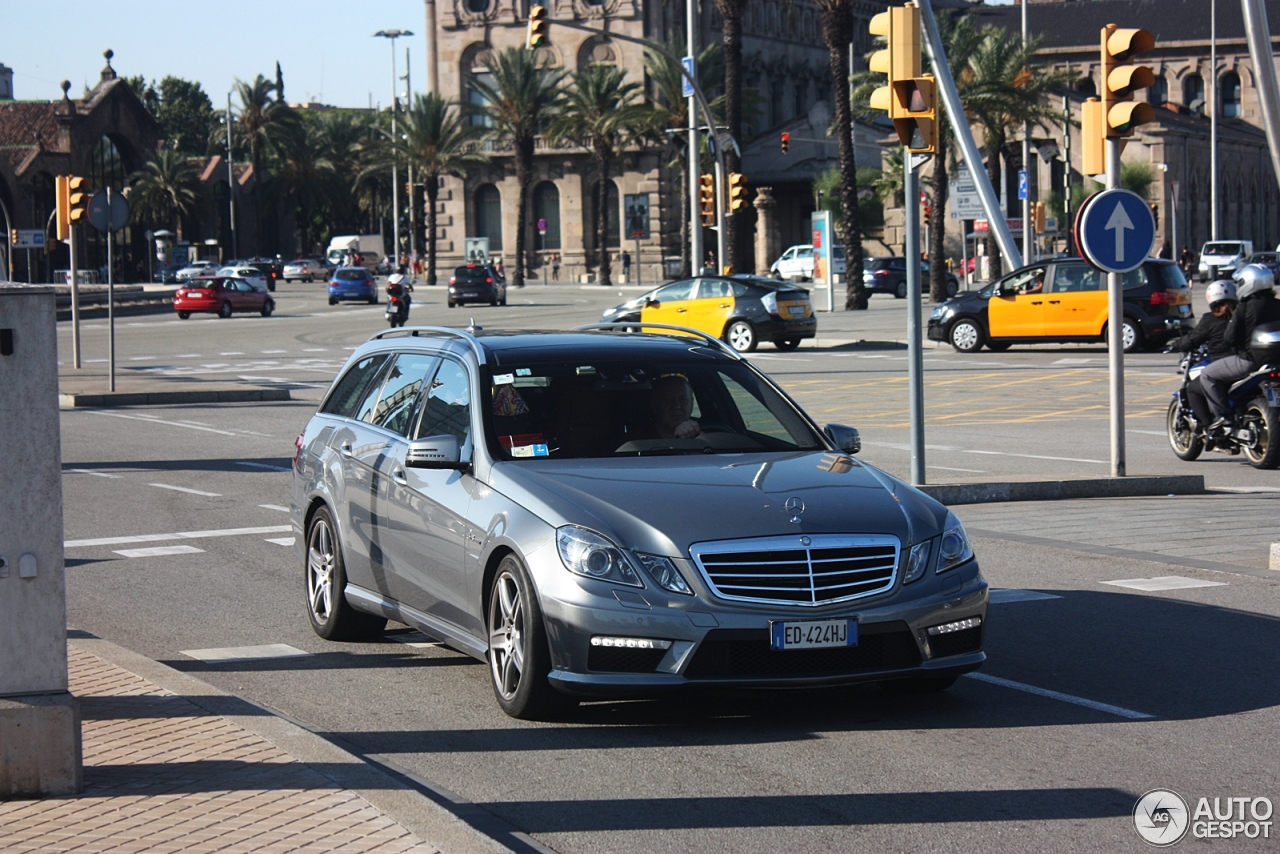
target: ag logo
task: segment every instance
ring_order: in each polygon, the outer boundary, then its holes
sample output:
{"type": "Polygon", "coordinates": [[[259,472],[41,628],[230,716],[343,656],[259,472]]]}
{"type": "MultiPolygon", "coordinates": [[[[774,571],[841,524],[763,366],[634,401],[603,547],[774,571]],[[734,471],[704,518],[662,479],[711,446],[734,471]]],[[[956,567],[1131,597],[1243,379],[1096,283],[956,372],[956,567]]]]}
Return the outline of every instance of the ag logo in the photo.
{"type": "Polygon", "coordinates": [[[1169,790],[1157,789],[1146,793],[1135,804],[1133,815],[1135,829],[1146,842],[1159,847],[1171,846],[1181,840],[1187,831],[1190,818],[1186,803],[1179,795],[1169,790]]]}

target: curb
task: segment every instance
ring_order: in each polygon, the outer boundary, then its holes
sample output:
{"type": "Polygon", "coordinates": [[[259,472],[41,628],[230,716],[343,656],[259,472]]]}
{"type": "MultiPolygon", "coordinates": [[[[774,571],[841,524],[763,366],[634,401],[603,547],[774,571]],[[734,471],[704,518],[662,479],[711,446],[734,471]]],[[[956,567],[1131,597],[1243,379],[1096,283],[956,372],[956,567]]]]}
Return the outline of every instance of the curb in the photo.
{"type": "Polygon", "coordinates": [[[106,640],[81,634],[67,643],[141,677],[273,743],[301,763],[308,764],[342,788],[351,791],[435,848],[455,854],[510,854],[517,851],[545,850],[520,834],[498,826],[487,832],[473,825],[477,818],[461,816],[435,800],[432,795],[420,790],[422,782],[375,758],[344,749],[323,734],[272,710],[106,640]],[[515,846],[505,845],[490,833],[505,830],[515,846]]]}
{"type": "Polygon", "coordinates": [[[257,389],[202,390],[192,391],[81,394],[77,393],[59,393],[60,408],[65,409],[86,407],[105,408],[129,406],[188,404],[205,403],[235,403],[248,402],[287,401],[292,400],[289,389],[257,389]]]}
{"type": "MultiPolygon", "coordinates": [[[[1206,493],[1203,475],[1178,475],[1064,480],[927,485],[915,487],[946,505],[1033,501],[1064,500],[1088,498],[1103,498],[1201,494],[1206,493]]],[[[1273,563],[1277,552],[1273,546],[1273,563]]]]}

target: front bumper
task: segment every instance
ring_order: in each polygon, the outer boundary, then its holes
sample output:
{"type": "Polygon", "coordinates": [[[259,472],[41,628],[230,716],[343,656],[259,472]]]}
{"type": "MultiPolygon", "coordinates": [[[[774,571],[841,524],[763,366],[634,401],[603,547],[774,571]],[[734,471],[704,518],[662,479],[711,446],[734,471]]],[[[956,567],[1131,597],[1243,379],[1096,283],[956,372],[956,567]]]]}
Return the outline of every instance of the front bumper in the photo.
{"type": "Polygon", "coordinates": [[[946,329],[946,325],[951,318],[946,318],[942,320],[929,319],[927,330],[927,336],[929,340],[943,342],[947,341],[946,329]]]}
{"type": "Polygon", "coordinates": [[[553,667],[548,679],[562,692],[588,696],[645,696],[700,686],[739,687],[795,687],[850,684],[923,675],[940,675],[973,671],[982,665],[988,587],[974,560],[942,576],[916,582],[930,589],[922,595],[904,598],[901,586],[890,596],[802,611],[793,607],[739,606],[699,597],[674,597],[652,589],[611,589],[612,585],[592,582],[585,586],[559,577],[568,574],[559,566],[548,591],[540,582],[540,600],[548,630],[553,667]],[[859,626],[858,646],[815,650],[773,651],[769,645],[770,620],[808,620],[855,617],[859,626]],[[592,636],[647,638],[671,642],[667,650],[609,649],[591,645],[592,636]],[[931,637],[928,628],[980,616],[983,626],[931,637]]]}

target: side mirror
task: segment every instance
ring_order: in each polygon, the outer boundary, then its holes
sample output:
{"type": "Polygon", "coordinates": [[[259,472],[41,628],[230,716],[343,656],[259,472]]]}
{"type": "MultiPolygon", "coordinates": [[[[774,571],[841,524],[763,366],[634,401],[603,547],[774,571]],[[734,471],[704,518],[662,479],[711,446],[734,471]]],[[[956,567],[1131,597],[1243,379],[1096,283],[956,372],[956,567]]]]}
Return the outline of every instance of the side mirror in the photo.
{"type": "Polygon", "coordinates": [[[861,449],[861,441],[859,431],[855,428],[838,424],[829,424],[824,426],[824,432],[839,449],[851,455],[857,455],[861,449]]]}
{"type": "Polygon", "coordinates": [[[655,308],[660,306],[660,302],[655,299],[650,298],[645,300],[644,305],[645,308],[655,308]]]}
{"type": "Polygon", "coordinates": [[[457,437],[452,435],[437,435],[411,441],[406,453],[405,466],[411,468],[466,470],[470,464],[461,461],[461,448],[457,437]]]}

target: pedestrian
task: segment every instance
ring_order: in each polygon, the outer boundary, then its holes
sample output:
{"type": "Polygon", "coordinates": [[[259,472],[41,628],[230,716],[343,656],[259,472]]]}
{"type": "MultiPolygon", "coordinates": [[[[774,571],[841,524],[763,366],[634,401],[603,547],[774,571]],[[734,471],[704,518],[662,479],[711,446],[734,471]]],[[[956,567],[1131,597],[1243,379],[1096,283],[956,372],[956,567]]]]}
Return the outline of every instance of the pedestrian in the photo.
{"type": "Polygon", "coordinates": [[[714,251],[708,251],[706,261],[704,266],[703,275],[716,275],[716,257],[714,251]]]}
{"type": "Polygon", "coordinates": [[[1172,248],[1170,242],[1166,239],[1162,245],[1158,257],[1162,259],[1172,259],[1172,248]]]}
{"type": "Polygon", "coordinates": [[[551,260],[552,279],[557,282],[559,281],[560,267],[560,257],[559,253],[553,253],[551,260]]]}
{"type": "Polygon", "coordinates": [[[630,276],[631,258],[630,254],[624,249],[623,249],[620,255],[620,259],[623,277],[625,281],[629,281],[630,276]]]}
{"type": "Polygon", "coordinates": [[[504,264],[502,258],[499,258],[496,263],[495,267],[495,271],[499,278],[505,279],[505,271],[504,264]]]}
{"type": "Polygon", "coordinates": [[[1189,275],[1192,269],[1194,262],[1194,257],[1188,246],[1185,243],[1179,256],[1179,265],[1185,275],[1189,275]]]}

